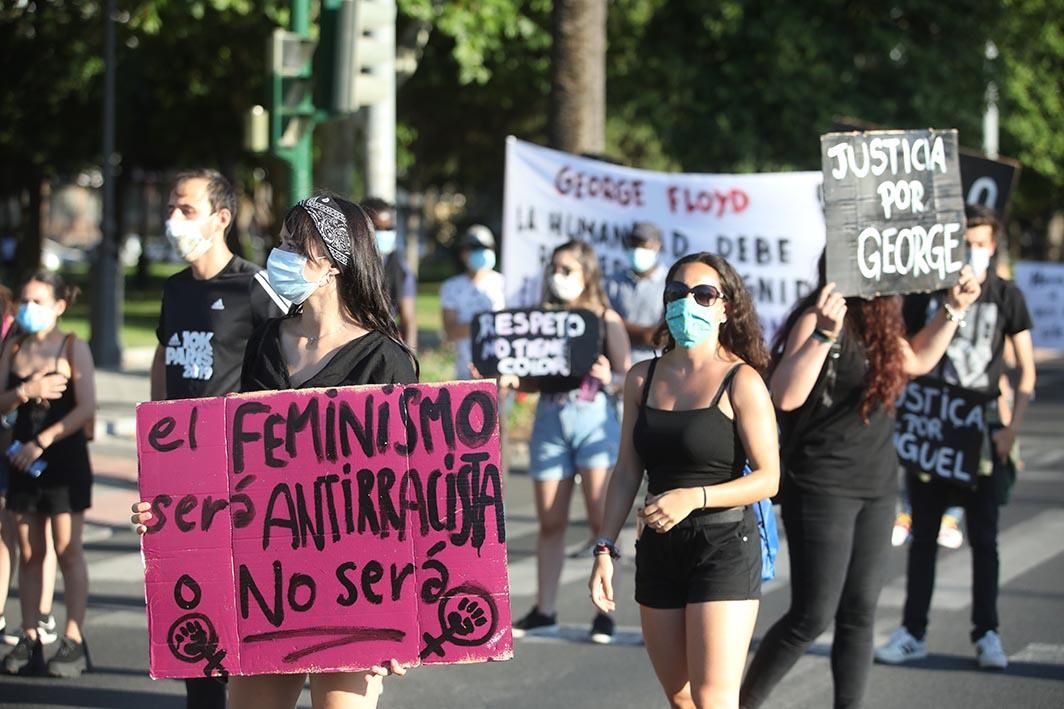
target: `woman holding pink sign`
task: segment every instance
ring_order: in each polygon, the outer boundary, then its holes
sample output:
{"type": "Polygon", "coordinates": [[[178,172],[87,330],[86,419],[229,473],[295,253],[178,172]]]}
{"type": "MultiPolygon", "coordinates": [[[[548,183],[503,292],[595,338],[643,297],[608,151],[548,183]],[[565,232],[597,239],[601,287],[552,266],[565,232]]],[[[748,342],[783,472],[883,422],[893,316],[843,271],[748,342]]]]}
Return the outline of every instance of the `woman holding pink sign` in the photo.
{"type": "MultiPolygon", "coordinates": [[[[283,222],[280,247],[271,251],[266,269],[272,288],[294,305],[286,317],[267,321],[248,341],[240,383],[242,392],[349,386],[417,383],[418,367],[413,353],[403,344],[391,312],[371,220],[359,205],[339,198],[317,195],[302,201],[290,209],[283,222]]],[[[375,707],[382,688],[382,678],[388,674],[402,675],[406,672],[393,658],[388,667],[378,666],[367,672],[327,672],[310,674],[310,689],[314,708],[339,709],[375,707]]],[[[236,709],[290,709],[296,705],[307,677],[303,674],[234,676],[229,679],[230,705],[236,709]]],[[[146,531],[145,523],[151,519],[148,502],[135,505],[132,520],[141,534],[146,531]]]]}

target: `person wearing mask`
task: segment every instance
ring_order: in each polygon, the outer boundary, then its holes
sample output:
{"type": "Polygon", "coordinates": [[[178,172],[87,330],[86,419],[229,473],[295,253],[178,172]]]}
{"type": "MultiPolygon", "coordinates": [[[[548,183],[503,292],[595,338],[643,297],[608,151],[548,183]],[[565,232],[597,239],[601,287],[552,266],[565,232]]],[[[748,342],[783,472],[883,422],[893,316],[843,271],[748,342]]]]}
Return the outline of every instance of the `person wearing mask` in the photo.
{"type": "MultiPolygon", "coordinates": [[[[271,285],[295,307],[286,317],[268,320],[249,340],[244,354],[240,390],[244,392],[370,385],[417,383],[417,363],[411,350],[401,341],[384,288],[384,279],[370,217],[360,205],[335,197],[320,195],[303,200],[289,210],[282,225],[280,248],[273,249],[266,264],[271,285]]],[[[310,688],[314,709],[350,709],[376,707],[384,675],[406,673],[393,658],[388,668],[378,666],[367,672],[311,673],[310,688]]],[[[307,678],[303,673],[230,677],[230,704],[235,709],[294,709],[307,678]]],[[[151,517],[149,502],[135,504],[132,520],[142,535],[151,517]]]]}
{"type": "MultiPolygon", "coordinates": [[[[586,376],[520,380],[510,374],[499,378],[499,387],[540,391],[529,447],[529,475],[532,479],[539,528],[537,540],[537,582],[536,605],[513,625],[513,636],[557,634],[559,627],[556,610],[558,588],[565,559],[565,536],[575,478],[579,474],[592,538],[601,534],[606,485],[617,456],[619,428],[615,398],[630,363],[629,342],[619,315],[610,308],[603,289],[598,257],[588,243],[574,240],[556,247],[546,270],[543,308],[588,309],[600,319],[600,354],[586,376]]],[[[600,613],[593,619],[589,638],[595,643],[606,644],[613,641],[614,621],[608,614],[600,613]]]]}
{"type": "MultiPolygon", "coordinates": [[[[151,370],[151,399],[157,401],[219,396],[238,391],[244,350],[253,331],[267,320],[285,314],[290,306],[270,285],[263,269],[231,253],[224,239],[236,216],[236,195],[229,181],[214,169],[199,169],[177,174],[169,199],[166,233],[180,256],[190,265],[164,282],[159,321],[156,332],[158,342],[151,370]]],[[[216,678],[201,677],[185,679],[188,709],[225,709],[225,685],[216,678]]]]}
{"type": "MultiPolygon", "coordinates": [[[[962,313],[947,350],[930,374],[958,386],[982,392],[992,399],[985,410],[989,433],[984,445],[978,479],[974,489],[958,488],[928,473],[907,476],[912,511],[912,536],[907,569],[907,593],[901,626],[875,654],[878,662],[897,665],[926,657],[928,616],[935,578],[938,523],[947,507],[955,503],[964,508],[972,559],[972,589],[971,638],[978,667],[999,671],[1009,664],[998,631],[999,556],[997,547],[999,511],[1012,481],[1015,439],[1034,393],[1036,379],[1031,332],[1032,323],[1022,292],[1013,283],[998,276],[993,267],[1001,225],[993,211],[985,207],[968,205],[966,237],[970,266],[982,288],[979,299],[962,313]],[[996,400],[1005,366],[1006,343],[1012,346],[1019,375],[1012,411],[1000,409],[996,400]]],[[[909,329],[918,328],[940,304],[944,294],[910,296],[905,304],[909,329]]]]}
{"type": "Polygon", "coordinates": [[[612,307],[622,318],[631,343],[632,362],[637,363],[655,357],[654,339],[661,324],[661,301],[667,269],[660,262],[662,239],[661,231],[651,222],[640,222],[635,224],[626,241],[626,252],[628,267],[615,273],[606,281],[605,288],[612,307]]]}
{"type": "Polygon", "coordinates": [[[441,285],[440,298],[445,339],[455,345],[455,370],[457,379],[472,379],[471,335],[470,322],[477,313],[502,310],[505,306],[504,277],[494,269],[496,263],[495,240],[490,230],[483,225],[472,225],[459,240],[459,256],[465,271],[448,279],[441,285]]]}
{"type": "Polygon", "coordinates": [[[927,373],[945,350],[963,312],[979,294],[979,287],[967,268],[925,328],[906,340],[900,297],[844,298],[826,281],[824,256],[820,259],[818,289],[798,302],[775,338],[770,390],[781,419],[784,473],[780,497],[791,571],[791,604],[786,614],[771,627],[760,643],[742,684],[740,707],[757,708],[812,643],[834,621],[835,627],[831,653],[835,708],[860,707],[872,661],[875,610],[888,565],[898,463],[894,445],[895,403],[909,378],[927,373]]]}
{"type": "Polygon", "coordinates": [[[16,319],[21,335],[0,355],[0,380],[5,388],[0,396],[0,416],[18,410],[12,433],[13,445],[6,451],[11,474],[6,506],[14,513],[18,531],[22,634],[17,644],[4,659],[3,670],[11,674],[76,677],[92,668],[83,632],[88,595],[88,571],[82,545],[84,511],[91,506],[92,475],[86,430],[93,420],[96,403],[92,355],[86,343],[58,329],[58,321],[77,296],[77,289],[68,287],[56,273],[39,272],[24,285],[16,319]],[[45,664],[39,627],[49,526],[59,567],[63,574],[67,620],[57,653],[45,664]]]}
{"type": "Polygon", "coordinates": [[[635,594],[648,656],[671,707],[721,707],[737,705],[739,685],[759,606],[762,561],[757,522],[751,504],[775,493],[779,478],[776,425],[770,397],[760,374],[769,361],[753,300],[734,269],[724,258],[704,252],[684,256],[668,270],[663,296],[663,356],[633,366],[626,379],[620,456],[608,489],[603,538],[597,542],[589,587],[593,604],[603,612],[615,611],[614,560],[620,556],[614,542],[632,507],[646,472],[649,492],[638,515],[644,524],[636,545],[635,594]]]}
{"type": "Polygon", "coordinates": [[[362,205],[373,220],[377,247],[382,257],[386,289],[391,305],[391,312],[397,322],[404,341],[412,350],[416,351],[417,343],[416,303],[417,289],[417,278],[414,270],[410,268],[399,247],[396,229],[396,210],[394,205],[379,198],[371,197],[363,201],[362,205]]]}

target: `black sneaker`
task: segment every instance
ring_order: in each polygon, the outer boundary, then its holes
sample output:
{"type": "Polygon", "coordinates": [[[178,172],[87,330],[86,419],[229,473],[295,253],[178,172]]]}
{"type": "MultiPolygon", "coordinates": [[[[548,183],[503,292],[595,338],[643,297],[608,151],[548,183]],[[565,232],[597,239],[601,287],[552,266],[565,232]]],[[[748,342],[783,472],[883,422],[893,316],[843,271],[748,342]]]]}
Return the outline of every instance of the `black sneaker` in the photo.
{"type": "Polygon", "coordinates": [[[559,626],[556,614],[548,616],[540,613],[538,607],[533,607],[531,611],[517,622],[513,624],[513,637],[519,638],[529,635],[550,635],[557,634],[559,630],[559,626]]]}
{"type": "Polygon", "coordinates": [[[58,639],[57,624],[53,614],[48,614],[39,616],[37,627],[38,637],[43,645],[48,645],[54,643],[58,639]]]}
{"type": "Polygon", "coordinates": [[[613,641],[615,630],[615,622],[611,616],[599,612],[593,620],[590,631],[590,641],[597,644],[609,644],[613,641]]]}
{"type": "Polygon", "coordinates": [[[4,657],[3,668],[5,673],[14,675],[33,676],[39,676],[44,674],[46,669],[42,645],[40,641],[23,634],[14,648],[4,657]]]}
{"type": "Polygon", "coordinates": [[[60,640],[59,649],[47,664],[47,674],[52,677],[63,678],[76,678],[91,668],[87,646],[84,640],[80,643],[74,641],[65,636],[60,640]]]}
{"type": "Polygon", "coordinates": [[[19,640],[19,635],[14,635],[7,632],[8,628],[6,618],[0,614],[0,644],[11,646],[13,646],[17,644],[19,640]]]}

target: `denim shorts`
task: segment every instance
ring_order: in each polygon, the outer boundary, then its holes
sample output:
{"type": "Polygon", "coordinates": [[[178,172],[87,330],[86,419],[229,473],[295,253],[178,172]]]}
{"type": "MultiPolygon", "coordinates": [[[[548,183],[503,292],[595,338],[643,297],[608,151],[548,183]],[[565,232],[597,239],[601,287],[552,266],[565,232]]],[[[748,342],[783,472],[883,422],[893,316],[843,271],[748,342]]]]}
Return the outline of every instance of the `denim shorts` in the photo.
{"type": "Polygon", "coordinates": [[[620,427],[615,400],[600,391],[590,400],[581,400],[576,392],[559,395],[541,395],[537,407],[530,444],[530,476],[535,480],[564,480],[574,477],[578,469],[609,468],[615,464],[619,445],[620,427]]]}

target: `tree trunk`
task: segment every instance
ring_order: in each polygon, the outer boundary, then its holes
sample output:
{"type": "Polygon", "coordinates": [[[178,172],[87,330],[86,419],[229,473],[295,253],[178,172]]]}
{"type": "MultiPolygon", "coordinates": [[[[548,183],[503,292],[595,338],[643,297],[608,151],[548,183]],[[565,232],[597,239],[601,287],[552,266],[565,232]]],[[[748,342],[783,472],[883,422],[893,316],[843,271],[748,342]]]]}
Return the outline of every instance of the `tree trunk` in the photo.
{"type": "Polygon", "coordinates": [[[552,12],[552,51],[550,117],[549,121],[551,145],[557,149],[573,153],[603,153],[605,149],[605,97],[606,19],[607,15],[606,0],[555,0],[552,12]]]}
{"type": "Polygon", "coordinates": [[[20,221],[21,233],[17,253],[16,263],[17,281],[19,285],[40,268],[43,239],[41,232],[42,186],[43,177],[36,173],[31,173],[26,180],[24,198],[20,195],[22,210],[20,221]]]}

